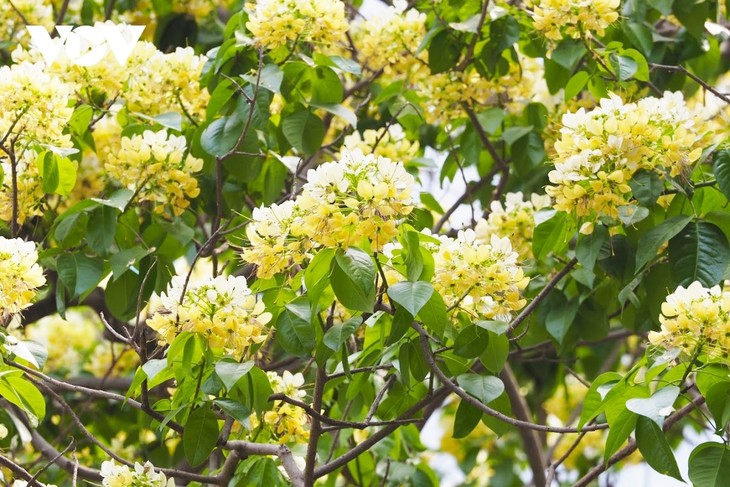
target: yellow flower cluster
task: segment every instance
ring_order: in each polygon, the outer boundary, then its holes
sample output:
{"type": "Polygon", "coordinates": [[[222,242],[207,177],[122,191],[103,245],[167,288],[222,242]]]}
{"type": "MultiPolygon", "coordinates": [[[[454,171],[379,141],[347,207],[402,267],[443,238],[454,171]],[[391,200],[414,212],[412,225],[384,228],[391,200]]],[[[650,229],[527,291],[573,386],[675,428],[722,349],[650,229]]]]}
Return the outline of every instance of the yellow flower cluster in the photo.
{"type": "Polygon", "coordinates": [[[490,81],[482,77],[475,70],[458,72],[454,70],[424,77],[420,81],[417,86],[417,93],[424,101],[424,117],[428,123],[433,124],[439,122],[443,123],[464,116],[464,109],[462,105],[472,107],[484,104],[494,94],[493,85],[490,81]]]}
{"type": "Polygon", "coordinates": [[[300,263],[309,249],[318,247],[347,248],[367,240],[374,251],[378,251],[397,234],[396,222],[401,217],[410,213],[412,209],[411,190],[415,183],[414,178],[406,172],[402,163],[372,154],[365,155],[358,149],[342,151],[341,161],[325,163],[309,171],[301,193],[294,202],[256,209],[246,231],[251,247],[243,250],[243,259],[258,265],[257,276],[265,279],[287,268],[290,262],[300,263]]]}
{"type": "Polygon", "coordinates": [[[199,19],[206,17],[215,9],[217,2],[214,0],[184,0],[172,3],[173,11],[183,13],[187,13],[199,19]]]}
{"type": "Polygon", "coordinates": [[[158,333],[160,343],[171,343],[177,334],[185,331],[197,333],[206,337],[211,348],[217,353],[229,354],[238,360],[248,355],[250,347],[265,341],[268,335],[267,323],[272,319],[271,313],[265,311],[265,306],[249,289],[244,277],[220,276],[188,284],[182,297],[185,277],[178,276],[173,278],[167,293],[160,297],[162,306],[147,320],[147,324],[158,333]]]}
{"type": "Polygon", "coordinates": [[[373,154],[397,161],[409,161],[419,156],[420,147],[418,141],[411,141],[407,139],[402,127],[396,123],[387,128],[376,129],[367,129],[361,135],[357,130],[344,138],[343,148],[345,151],[359,149],[364,154],[373,154]]]}
{"type": "Polygon", "coordinates": [[[459,232],[456,239],[439,235],[440,244],[425,244],[433,249],[435,272],[432,281],[435,290],[440,293],[449,308],[456,306],[455,310],[467,313],[471,319],[511,321],[514,312],[524,307],[526,302],[521,293],[528,284],[530,279],[524,275],[522,268],[518,265],[518,254],[514,251],[508,238],[491,235],[488,243],[478,240],[474,231],[470,229],[459,232]]]}
{"type": "Polygon", "coordinates": [[[425,52],[417,57],[416,52],[426,33],[426,15],[414,9],[406,11],[408,3],[404,0],[396,0],[392,5],[371,19],[360,22],[353,25],[352,34],[354,44],[358,54],[358,59],[373,72],[383,68],[386,77],[401,76],[407,76],[415,65],[422,64],[425,52]]]}
{"type": "Polygon", "coordinates": [[[207,105],[210,98],[208,90],[200,85],[200,76],[207,59],[204,55],[196,56],[192,47],[178,48],[173,52],[165,54],[148,42],[139,42],[133,51],[125,68],[129,76],[122,96],[130,110],[153,116],[168,112],[182,112],[196,119],[204,118],[207,105]]]}
{"type": "Polygon", "coordinates": [[[35,242],[24,242],[21,238],[9,239],[0,237],[0,282],[0,313],[3,317],[15,314],[29,306],[36,295],[38,288],[44,285],[46,280],[43,274],[43,269],[37,264],[38,256],[35,242]]]}
{"type": "Polygon", "coordinates": [[[634,174],[641,169],[657,173],[663,177],[667,171],[672,177],[680,174],[701,156],[704,139],[707,135],[707,125],[696,112],[687,108],[681,93],[666,92],[662,98],[648,97],[633,103],[624,103],[616,94],[601,100],[599,106],[590,111],[581,110],[563,115],[560,137],[555,144],[554,170],[549,172],[549,179],[553,186],[546,187],[546,193],[555,199],[554,209],[573,213],[580,217],[617,219],[622,209],[630,213],[635,207],[629,182],[634,174]]]}
{"type": "Polygon", "coordinates": [[[174,215],[181,215],[189,205],[188,198],[196,198],[200,191],[196,179],[191,175],[202,170],[203,161],[186,154],[186,139],[182,136],[168,135],[166,130],[155,132],[146,129],[143,134],[122,138],[120,152],[109,154],[105,167],[108,174],[129,189],[136,191],[140,201],[149,201],[154,203],[154,211],[159,214],[163,214],[168,205],[174,215]]]}
{"type": "MultiPolygon", "coordinates": [[[[26,150],[16,162],[17,218],[17,222],[22,225],[28,218],[42,215],[45,194],[42,188],[42,182],[37,167],[36,159],[37,155],[34,151],[26,150]]],[[[0,158],[4,174],[0,196],[0,219],[6,222],[10,222],[13,214],[13,189],[11,167],[9,160],[0,158]]]]}
{"type": "MultiPolygon", "coordinates": [[[[265,412],[263,416],[263,422],[270,435],[281,444],[292,443],[307,443],[309,435],[308,417],[303,409],[285,402],[276,400],[271,410],[265,412]]],[[[304,382],[302,373],[292,374],[288,371],[284,371],[283,375],[279,376],[276,372],[268,371],[268,378],[274,394],[283,394],[293,399],[302,401],[306,396],[306,392],[300,389],[304,382]]],[[[251,431],[256,431],[261,425],[261,420],[253,413],[250,418],[251,426],[251,431]]]]}
{"type": "MultiPolygon", "coordinates": [[[[18,148],[29,142],[53,145],[60,147],[71,147],[70,137],[62,133],[73,112],[73,108],[69,106],[69,99],[73,92],[72,87],[62,81],[57,77],[44,72],[43,65],[39,63],[22,62],[11,66],[0,67],[0,127],[0,140],[10,132],[20,136],[16,145],[18,148]]],[[[0,158],[5,154],[0,152],[0,158]]]]}
{"type": "Polygon", "coordinates": [[[660,317],[661,330],[657,332],[650,332],[648,338],[651,343],[667,349],[677,349],[690,356],[700,345],[703,352],[715,357],[726,357],[730,347],[730,292],[723,292],[719,285],[708,289],[696,280],[686,288],[680,286],[662,302],[660,317]]]}
{"type": "Polygon", "coordinates": [[[490,208],[490,212],[487,219],[480,219],[474,229],[477,239],[483,242],[488,242],[492,235],[509,238],[515,251],[519,254],[520,259],[532,259],[532,238],[535,225],[534,213],[551,205],[551,200],[549,196],[545,195],[532,194],[529,201],[524,201],[522,192],[506,193],[504,205],[498,201],[492,201],[490,208]]]}
{"type": "Polygon", "coordinates": [[[345,4],[339,0],[258,0],[255,5],[250,5],[249,21],[245,24],[253,36],[256,44],[268,49],[274,49],[297,42],[311,43],[326,46],[343,39],[348,27],[348,23],[345,14],[345,4]]]}
{"type": "Polygon", "coordinates": [[[535,29],[542,31],[546,38],[557,41],[563,37],[563,33],[571,38],[579,38],[583,36],[590,36],[593,31],[599,36],[603,36],[607,27],[618,19],[620,0],[536,0],[533,11],[534,21],[533,25],[535,29]]]}
{"type": "Polygon", "coordinates": [[[45,347],[48,355],[46,360],[45,369],[61,375],[76,375],[82,370],[86,357],[90,354],[97,342],[96,338],[100,338],[101,323],[93,311],[89,309],[83,310],[76,309],[67,311],[65,319],[57,314],[45,317],[34,323],[24,327],[25,338],[39,343],[45,347]]]}
{"type": "Polygon", "coordinates": [[[149,461],[142,465],[136,462],[133,470],[129,467],[125,465],[116,465],[113,459],[102,463],[101,469],[102,483],[103,487],[175,487],[175,482],[173,478],[167,479],[164,473],[160,472],[155,472],[154,467],[149,461]]]}

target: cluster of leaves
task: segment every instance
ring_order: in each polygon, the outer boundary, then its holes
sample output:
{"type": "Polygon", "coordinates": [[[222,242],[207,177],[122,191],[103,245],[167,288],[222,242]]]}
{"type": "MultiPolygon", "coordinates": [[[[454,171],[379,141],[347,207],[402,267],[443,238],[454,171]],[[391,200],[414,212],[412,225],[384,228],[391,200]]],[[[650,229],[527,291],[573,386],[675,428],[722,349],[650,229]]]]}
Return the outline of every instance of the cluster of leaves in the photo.
{"type": "MultiPolygon", "coordinates": [[[[728,48],[727,5],[711,1],[625,0],[600,34],[577,24],[549,40],[534,26],[531,2],[411,1],[423,30],[398,37],[419,39],[388,66],[370,66],[359,56],[357,34],[317,45],[292,36],[270,49],[251,33],[252,8],[239,2],[53,1],[53,20],[84,24],[107,18],[149,23],[147,35],[163,53],[188,45],[207,58],[199,78],[190,82],[206,105],[198,114],[182,89],[136,107],[124,103],[131,81],[109,93],[104,72],[84,71],[99,85],[69,96],[70,115],[57,142],[28,139],[32,126],[0,125],[0,157],[5,172],[0,202],[8,206],[2,234],[35,242],[48,282],[32,305],[15,315],[2,308],[0,335],[0,478],[62,484],[75,476],[98,482],[104,460],[130,465],[148,460],[168,477],[198,485],[439,485],[441,475],[419,433],[438,410],[447,430],[440,448],[455,455],[468,485],[553,485],[588,485],[607,470],[636,460],[635,450],[654,471],[682,479],[673,452],[687,427],[712,432],[721,440],[696,446],[689,459],[689,480],[696,486],[720,486],[730,466],[728,440],[730,378],[727,357],[699,346],[688,350],[650,346],[646,335],[661,328],[662,304],[680,285],[721,286],[730,275],[730,152],[726,140],[728,48]],[[622,192],[632,204],[615,217],[586,222],[578,212],[533,207],[503,237],[521,239],[519,286],[509,313],[486,317],[466,302],[505,299],[506,291],[471,297],[477,283],[466,282],[464,295],[450,300],[444,283],[459,280],[442,269],[456,259],[447,246],[470,239],[509,194],[545,193],[564,114],[597,107],[611,93],[628,102],[661,95],[676,90],[703,121],[700,155],[673,171],[634,171],[622,192]],[[297,199],[310,171],[352,149],[342,142],[350,134],[378,133],[365,148],[377,156],[399,154],[398,139],[418,154],[400,162],[424,188],[412,210],[399,212],[396,236],[382,249],[366,240],[316,247],[272,277],[257,278],[255,265],[241,260],[241,249],[252,246],[247,229],[259,211],[297,199]],[[177,285],[180,309],[196,283],[245,277],[253,311],[262,302],[266,339],[252,340],[235,356],[211,344],[212,330],[187,329],[160,340],[146,320],[178,307],[165,302],[177,285]],[[185,138],[184,158],[202,159],[195,190],[176,194],[176,212],[159,211],[140,189],[156,176],[122,187],[101,168],[124,139],[164,131],[185,138]],[[51,317],[71,329],[76,306],[94,310],[96,336],[72,342],[73,332],[44,338],[47,349],[28,338],[51,317]],[[437,186],[464,182],[466,187],[449,208],[425,187],[432,178],[437,186]],[[38,189],[28,193],[19,170],[25,151],[32,152],[38,189]],[[53,346],[76,350],[75,361],[101,363],[100,367],[73,366],[53,346]],[[93,179],[83,179],[93,157],[101,162],[93,179]],[[107,356],[94,358],[93,339],[103,342],[107,356]],[[176,97],[179,104],[165,114],[153,111],[176,97]],[[73,198],[91,180],[97,191],[73,198]],[[466,219],[469,233],[460,233],[455,217],[466,219]],[[36,211],[18,211],[31,198],[36,211]],[[103,131],[110,119],[119,131],[103,131]]],[[[10,65],[23,29],[14,27],[8,41],[0,39],[1,61],[10,65]]],[[[214,324],[219,297],[197,293],[214,324]]],[[[356,33],[359,2],[348,2],[348,22],[356,33]]],[[[22,26],[25,3],[6,15],[22,26]]],[[[221,329],[238,335],[244,327],[227,320],[221,329]]],[[[536,2],[542,9],[581,2],[536,2]]],[[[163,161],[171,154],[148,156],[140,164],[163,161]]],[[[405,6],[396,3],[388,15],[403,16],[405,6]]]]}

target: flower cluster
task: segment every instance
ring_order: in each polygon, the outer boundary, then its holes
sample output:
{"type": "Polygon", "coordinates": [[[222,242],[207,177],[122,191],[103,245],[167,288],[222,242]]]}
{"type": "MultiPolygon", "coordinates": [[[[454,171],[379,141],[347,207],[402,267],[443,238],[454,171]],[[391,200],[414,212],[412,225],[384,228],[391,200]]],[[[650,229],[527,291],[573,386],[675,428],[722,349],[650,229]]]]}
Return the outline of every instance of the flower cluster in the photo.
{"type": "MultiPolygon", "coordinates": [[[[44,72],[43,65],[39,63],[22,62],[11,66],[0,67],[0,92],[3,96],[0,100],[0,138],[5,137],[10,131],[19,136],[16,146],[21,147],[29,142],[48,144],[61,147],[71,147],[70,136],[63,134],[63,130],[70,119],[74,109],[69,106],[69,97],[73,94],[72,87],[56,76],[44,72]]],[[[0,157],[5,155],[0,151],[0,157]]]]}
{"type": "Polygon", "coordinates": [[[367,240],[373,250],[378,251],[397,234],[396,221],[412,211],[411,190],[415,182],[413,177],[406,172],[402,163],[372,154],[365,155],[358,149],[350,151],[344,150],[340,161],[325,163],[309,171],[301,193],[295,201],[258,209],[253,212],[253,219],[246,229],[251,246],[243,251],[243,259],[258,265],[257,276],[267,278],[286,269],[291,262],[301,262],[309,249],[318,247],[347,248],[367,240]]]}
{"type": "Polygon", "coordinates": [[[42,182],[35,159],[37,155],[34,151],[26,150],[16,161],[16,186],[14,191],[11,164],[9,160],[0,158],[4,175],[0,192],[0,220],[11,222],[13,215],[13,204],[14,192],[17,197],[17,223],[22,225],[28,218],[43,215],[43,206],[45,194],[42,188],[42,182]]]}
{"type": "Polygon", "coordinates": [[[554,169],[548,175],[553,186],[546,187],[546,192],[555,199],[554,208],[594,220],[603,217],[616,221],[622,210],[630,212],[635,206],[629,181],[638,170],[655,172],[661,177],[679,175],[700,157],[707,126],[697,113],[687,108],[681,93],[666,92],[662,98],[647,97],[635,103],[624,103],[616,94],[601,100],[599,106],[589,112],[581,108],[576,113],[567,113],[562,118],[563,127],[555,144],[554,169]]]}
{"type": "MultiPolygon", "coordinates": [[[[263,423],[269,434],[282,444],[291,443],[307,443],[309,436],[308,416],[302,408],[277,399],[271,410],[265,412],[263,416],[263,423]]],[[[276,372],[268,371],[268,378],[274,394],[283,394],[293,399],[301,401],[306,397],[306,392],[300,389],[304,382],[302,373],[292,374],[288,371],[284,371],[283,375],[279,376],[276,372]]],[[[257,415],[253,414],[250,419],[252,431],[256,431],[262,424],[257,415]]]]}
{"type": "Polygon", "coordinates": [[[573,38],[579,38],[583,36],[589,36],[593,32],[600,36],[604,35],[607,27],[618,19],[620,0],[536,0],[533,11],[534,21],[533,25],[535,29],[542,31],[546,38],[557,41],[561,39],[564,34],[573,38]]]}
{"type": "Polygon", "coordinates": [[[53,6],[46,0],[13,0],[0,2],[0,39],[10,42],[12,44],[19,41],[25,42],[30,38],[24,27],[26,25],[41,25],[49,29],[53,27],[54,23],[54,17],[53,6]]]}
{"type": "Polygon", "coordinates": [[[122,95],[130,110],[153,116],[168,112],[181,112],[198,119],[203,118],[210,97],[207,89],[201,86],[199,79],[207,58],[202,55],[196,55],[192,47],[182,48],[178,47],[173,53],[162,53],[150,42],[140,42],[134,49],[125,69],[130,74],[122,95]]]}
{"type": "Polygon", "coordinates": [[[513,250],[509,238],[492,235],[487,243],[478,240],[474,231],[469,229],[459,232],[456,238],[440,236],[438,245],[428,243],[432,248],[434,258],[435,272],[432,280],[435,290],[440,293],[449,308],[456,306],[455,310],[464,312],[472,319],[511,321],[514,312],[525,306],[526,302],[522,295],[522,291],[527,285],[530,279],[524,275],[522,268],[517,263],[519,255],[513,250]]]}
{"type": "Polygon", "coordinates": [[[12,239],[0,237],[0,279],[0,313],[5,317],[19,312],[30,305],[37,293],[37,289],[45,284],[46,280],[43,274],[43,269],[37,264],[38,256],[35,243],[24,241],[18,238],[12,239]]]}
{"type": "Polygon", "coordinates": [[[406,10],[408,3],[404,0],[397,0],[382,13],[370,19],[354,24],[352,35],[358,54],[358,59],[372,71],[383,69],[386,76],[408,75],[414,66],[421,63],[415,54],[426,33],[426,15],[414,9],[406,10]]]}
{"type": "Polygon", "coordinates": [[[161,343],[171,343],[177,334],[187,331],[201,334],[206,337],[211,348],[217,353],[229,354],[238,360],[247,355],[251,347],[266,340],[268,333],[266,325],[272,318],[271,313],[265,311],[265,306],[249,289],[244,277],[220,276],[185,285],[185,277],[176,276],[172,280],[167,293],[161,295],[161,305],[147,321],[148,325],[157,332],[161,343]]]}
{"type": "Polygon", "coordinates": [[[85,360],[91,353],[97,342],[94,338],[101,338],[99,333],[101,324],[93,311],[89,309],[83,310],[74,309],[66,311],[66,319],[57,314],[45,317],[32,324],[24,327],[25,338],[37,342],[44,346],[48,354],[45,369],[61,375],[76,375],[83,369],[85,360]]]}
{"type": "Polygon", "coordinates": [[[444,122],[464,116],[463,104],[469,107],[484,104],[494,94],[493,85],[490,81],[484,78],[475,70],[458,72],[451,70],[447,72],[424,77],[418,82],[417,89],[419,97],[424,100],[424,117],[428,123],[444,122]]]}
{"type": "Polygon", "coordinates": [[[376,129],[367,129],[361,134],[357,130],[344,138],[343,151],[351,151],[358,149],[364,154],[373,154],[397,161],[409,161],[417,157],[420,149],[419,141],[411,141],[407,139],[402,127],[396,123],[386,128],[376,129]]]}
{"type": "Polygon", "coordinates": [[[492,235],[509,238],[515,250],[522,260],[532,258],[532,238],[535,225],[534,213],[551,205],[551,198],[546,195],[531,194],[529,201],[524,201],[522,192],[506,193],[504,205],[498,201],[492,201],[490,208],[490,212],[487,219],[480,219],[474,229],[477,239],[487,243],[492,235]]]}
{"type": "Polygon", "coordinates": [[[730,292],[723,292],[719,285],[708,289],[696,280],[686,288],[680,286],[662,302],[660,317],[661,331],[649,333],[649,342],[667,349],[677,349],[690,356],[700,345],[703,352],[715,357],[725,357],[730,349],[730,292]]]}
{"type": "Polygon", "coordinates": [[[269,49],[274,49],[297,42],[312,43],[327,46],[342,39],[349,26],[345,14],[345,4],[339,0],[258,0],[250,13],[246,26],[253,35],[256,44],[269,49]]]}
{"type": "Polygon", "coordinates": [[[132,471],[128,466],[115,464],[114,460],[109,460],[102,463],[101,469],[102,483],[103,487],[175,487],[175,482],[173,478],[167,479],[165,475],[161,472],[155,472],[154,467],[149,461],[142,465],[136,462],[132,471]]]}
{"type": "Polygon", "coordinates": [[[200,191],[196,179],[191,175],[202,169],[203,161],[186,154],[186,139],[182,136],[168,135],[166,130],[155,132],[146,129],[143,134],[122,138],[120,152],[109,154],[105,167],[109,175],[126,187],[137,192],[139,200],[153,202],[155,212],[161,214],[168,206],[174,215],[180,215],[189,205],[188,198],[196,198],[200,191]]]}

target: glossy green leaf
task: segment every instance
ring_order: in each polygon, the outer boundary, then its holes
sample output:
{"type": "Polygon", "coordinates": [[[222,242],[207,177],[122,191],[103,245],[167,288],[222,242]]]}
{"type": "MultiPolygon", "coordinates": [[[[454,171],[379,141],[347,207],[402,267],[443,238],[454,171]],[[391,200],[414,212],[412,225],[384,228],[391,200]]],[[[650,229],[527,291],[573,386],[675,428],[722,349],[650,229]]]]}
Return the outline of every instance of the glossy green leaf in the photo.
{"type": "Polygon", "coordinates": [[[311,315],[310,302],[305,298],[299,298],[287,304],[284,309],[279,315],[276,324],[276,339],[287,352],[299,356],[306,356],[312,353],[315,343],[315,334],[314,329],[311,323],[311,315]]]}
{"type": "Polygon", "coordinates": [[[707,222],[695,220],[686,225],[684,229],[669,241],[670,268],[672,275],[678,284],[686,287],[694,281],[700,281],[704,286],[711,287],[719,283],[722,279],[730,261],[730,247],[724,233],[716,226],[707,222]]]}
{"type": "Polygon", "coordinates": [[[388,295],[393,301],[407,310],[414,318],[426,304],[432,296],[434,291],[433,287],[430,282],[418,281],[415,282],[405,281],[396,283],[390,286],[387,291],[388,295]]]}
{"type": "Polygon", "coordinates": [[[691,452],[689,459],[689,477],[694,487],[725,487],[730,477],[730,447],[721,443],[711,442],[707,442],[699,445],[691,452]]]}
{"type": "Polygon", "coordinates": [[[182,442],[185,457],[192,467],[200,465],[209,457],[216,445],[218,439],[219,431],[218,422],[210,406],[204,405],[193,410],[190,414],[187,421],[184,426],[182,442]]]}
{"type": "Polygon", "coordinates": [[[476,374],[468,373],[457,376],[457,383],[469,394],[481,401],[484,405],[491,402],[501,395],[504,391],[504,385],[500,379],[494,376],[484,376],[476,374]]]}
{"type": "Polygon", "coordinates": [[[355,311],[372,312],[375,300],[375,266],[371,257],[363,251],[351,246],[347,251],[337,251],[331,277],[332,287],[339,301],[346,307],[355,311]]]}
{"type": "Polygon", "coordinates": [[[294,112],[283,117],[282,122],[282,130],[288,142],[299,151],[306,155],[310,155],[317,151],[320,147],[324,138],[325,130],[322,120],[316,115],[307,109],[302,108],[294,112]]]}
{"type": "Polygon", "coordinates": [[[681,481],[683,480],[679,471],[674,455],[662,429],[652,420],[644,416],[638,416],[636,428],[636,439],[639,450],[646,461],[654,470],[662,474],[670,476],[681,481]]]}
{"type": "Polygon", "coordinates": [[[242,377],[246,375],[253,367],[255,365],[253,361],[249,361],[241,363],[231,359],[222,359],[215,364],[215,371],[217,376],[219,377],[226,389],[230,391],[242,377]]]}
{"type": "Polygon", "coordinates": [[[666,242],[674,237],[682,231],[687,225],[691,221],[692,217],[687,215],[679,215],[667,219],[657,226],[651,229],[640,238],[637,246],[635,271],[637,271],[656,256],[658,251],[666,242]]]}

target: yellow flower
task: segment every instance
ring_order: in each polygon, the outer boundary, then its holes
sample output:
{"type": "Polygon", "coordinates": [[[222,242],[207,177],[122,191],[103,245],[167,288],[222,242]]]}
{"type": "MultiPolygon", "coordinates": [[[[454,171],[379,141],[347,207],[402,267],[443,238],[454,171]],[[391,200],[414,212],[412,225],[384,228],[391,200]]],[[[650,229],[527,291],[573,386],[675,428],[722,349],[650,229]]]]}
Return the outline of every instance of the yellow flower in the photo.
{"type": "Polygon", "coordinates": [[[174,215],[181,215],[189,205],[188,198],[196,198],[200,191],[196,179],[191,175],[202,170],[203,161],[186,154],[187,149],[185,137],[169,135],[166,130],[155,132],[146,129],[143,134],[122,138],[118,153],[109,153],[105,167],[109,175],[126,187],[137,192],[137,197],[142,201],[150,201],[154,203],[154,212],[162,214],[168,206],[174,215]]]}
{"type": "MultiPolygon", "coordinates": [[[[262,425],[270,436],[281,444],[292,443],[306,443],[309,438],[309,427],[307,414],[301,407],[295,406],[280,400],[275,401],[271,410],[265,412],[261,419],[255,413],[250,416],[251,432],[257,432],[262,425]]],[[[302,373],[292,374],[285,370],[282,376],[270,370],[267,374],[274,394],[283,394],[293,399],[301,401],[306,397],[306,392],[300,389],[304,382],[302,373]]],[[[260,437],[259,432],[256,437],[260,437]]]]}
{"type": "Polygon", "coordinates": [[[0,313],[4,316],[12,315],[19,312],[29,306],[37,293],[37,289],[45,284],[46,280],[43,274],[43,269],[37,264],[38,256],[35,242],[26,242],[19,238],[11,239],[0,237],[0,279],[0,313]]]}
{"type": "Polygon", "coordinates": [[[161,307],[147,320],[147,324],[158,333],[160,343],[169,343],[182,331],[198,333],[206,337],[211,348],[218,353],[229,354],[238,359],[248,356],[250,348],[265,341],[268,336],[268,329],[266,325],[272,318],[271,313],[265,311],[264,303],[251,293],[244,277],[220,276],[193,283],[189,282],[183,293],[186,278],[178,276],[173,278],[167,293],[161,296],[161,307]]]}
{"type": "Polygon", "coordinates": [[[661,330],[657,332],[650,332],[648,338],[651,343],[669,350],[676,349],[690,356],[700,344],[702,351],[714,357],[726,357],[730,346],[730,292],[722,291],[718,285],[708,289],[696,280],[686,288],[679,286],[673,293],[669,294],[662,304],[660,317],[661,330]]]}
{"type": "Polygon", "coordinates": [[[618,19],[620,0],[535,0],[533,10],[534,28],[541,31],[550,40],[558,41],[563,37],[563,33],[572,38],[578,38],[582,35],[590,36],[593,31],[599,36],[603,36],[607,27],[618,19]]]}
{"type": "Polygon", "coordinates": [[[534,213],[551,205],[550,197],[545,195],[532,194],[529,201],[524,201],[522,192],[506,193],[504,205],[498,201],[491,202],[490,211],[487,219],[480,219],[474,229],[477,239],[484,243],[488,243],[492,235],[509,238],[515,251],[517,251],[521,259],[527,259],[532,258],[532,238],[535,225],[534,213]]]}
{"type": "Polygon", "coordinates": [[[548,176],[552,185],[546,187],[546,193],[555,199],[554,209],[573,213],[592,222],[601,217],[617,220],[621,211],[631,214],[636,206],[629,183],[637,171],[642,170],[655,173],[662,179],[667,171],[672,176],[677,176],[689,168],[701,156],[701,150],[709,135],[709,128],[696,111],[687,107],[681,93],[666,92],[662,98],[646,97],[635,103],[625,103],[614,94],[600,101],[600,105],[592,110],[581,109],[563,116],[560,137],[555,143],[555,154],[551,161],[555,167],[548,176]]]}
{"type": "Polygon", "coordinates": [[[396,124],[392,124],[387,128],[375,129],[367,129],[361,135],[357,130],[344,138],[343,147],[343,151],[351,151],[355,149],[360,149],[364,155],[373,154],[387,158],[396,161],[402,161],[407,162],[417,157],[420,149],[418,140],[412,142],[406,138],[405,133],[400,125],[396,124]]]}
{"type": "Polygon", "coordinates": [[[255,5],[250,5],[249,21],[245,25],[253,35],[255,43],[268,49],[273,49],[298,42],[311,43],[326,46],[343,39],[348,27],[343,1],[337,0],[258,0],[255,5]]]}
{"type": "Polygon", "coordinates": [[[103,462],[101,467],[102,485],[105,487],[175,487],[175,483],[173,478],[167,479],[164,473],[160,472],[155,472],[154,467],[149,461],[142,465],[136,462],[133,470],[125,465],[116,465],[113,459],[103,462]]]}

